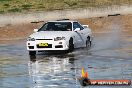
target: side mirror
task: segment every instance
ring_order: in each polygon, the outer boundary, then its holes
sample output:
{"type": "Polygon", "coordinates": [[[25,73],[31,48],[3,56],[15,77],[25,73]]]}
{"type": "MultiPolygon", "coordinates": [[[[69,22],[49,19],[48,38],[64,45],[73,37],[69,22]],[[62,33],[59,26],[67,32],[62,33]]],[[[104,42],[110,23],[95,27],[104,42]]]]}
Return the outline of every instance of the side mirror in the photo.
{"type": "Polygon", "coordinates": [[[34,29],[34,32],[37,32],[38,30],[39,29],[34,29]]]}
{"type": "Polygon", "coordinates": [[[80,28],[76,28],[74,31],[76,32],[82,30],[80,28]]]}
{"type": "Polygon", "coordinates": [[[83,25],[84,28],[88,28],[90,26],[88,25],[83,25]]]}

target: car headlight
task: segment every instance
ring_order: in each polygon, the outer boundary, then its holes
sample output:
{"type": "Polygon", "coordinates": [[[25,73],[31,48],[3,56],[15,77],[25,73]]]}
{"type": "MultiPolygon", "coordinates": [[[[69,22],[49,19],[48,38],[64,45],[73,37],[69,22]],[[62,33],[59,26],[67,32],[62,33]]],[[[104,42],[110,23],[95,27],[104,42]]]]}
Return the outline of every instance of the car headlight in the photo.
{"type": "Polygon", "coordinates": [[[65,37],[57,37],[53,39],[55,40],[53,41],[65,40],[65,37]]]}
{"type": "Polygon", "coordinates": [[[35,38],[28,37],[27,40],[28,41],[35,41],[35,38]]]}

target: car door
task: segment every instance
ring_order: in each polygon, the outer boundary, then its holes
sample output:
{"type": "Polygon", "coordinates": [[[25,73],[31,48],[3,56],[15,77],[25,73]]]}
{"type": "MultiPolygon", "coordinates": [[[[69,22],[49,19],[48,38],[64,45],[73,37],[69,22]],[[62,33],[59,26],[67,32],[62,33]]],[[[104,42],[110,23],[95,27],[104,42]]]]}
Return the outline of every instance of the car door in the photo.
{"type": "Polygon", "coordinates": [[[80,32],[83,39],[83,47],[87,46],[86,45],[86,41],[88,36],[88,29],[83,27],[80,23],[78,23],[81,29],[81,31],[80,32]]]}
{"type": "Polygon", "coordinates": [[[77,29],[75,28],[80,28],[80,31],[76,31],[75,34],[76,46],[78,47],[82,47],[84,44],[83,31],[82,31],[83,29],[84,28],[80,26],[78,22],[73,22],[73,30],[77,29]]]}

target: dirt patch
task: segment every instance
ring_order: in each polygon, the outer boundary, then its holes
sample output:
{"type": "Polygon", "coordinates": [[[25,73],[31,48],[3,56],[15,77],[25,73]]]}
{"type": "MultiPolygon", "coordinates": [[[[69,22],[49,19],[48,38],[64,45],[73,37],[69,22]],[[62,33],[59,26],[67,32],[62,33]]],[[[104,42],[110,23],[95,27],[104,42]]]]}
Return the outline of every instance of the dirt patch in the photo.
{"type": "Polygon", "coordinates": [[[120,15],[122,16],[108,17],[99,17],[95,18],[83,19],[79,19],[79,21],[83,24],[88,24],[90,28],[91,28],[94,33],[110,32],[111,32],[112,28],[111,30],[111,24],[115,22],[118,22],[119,25],[121,25],[123,30],[121,31],[132,31],[130,30],[132,27],[132,15],[120,15]]]}
{"type": "Polygon", "coordinates": [[[24,24],[14,25],[8,25],[4,27],[1,27],[0,30],[0,35],[1,39],[0,40],[8,40],[21,39],[25,38],[30,35],[33,31],[33,29],[37,28],[42,24],[38,23],[40,24],[37,24],[33,23],[35,24],[29,23],[28,24],[24,24]]]}

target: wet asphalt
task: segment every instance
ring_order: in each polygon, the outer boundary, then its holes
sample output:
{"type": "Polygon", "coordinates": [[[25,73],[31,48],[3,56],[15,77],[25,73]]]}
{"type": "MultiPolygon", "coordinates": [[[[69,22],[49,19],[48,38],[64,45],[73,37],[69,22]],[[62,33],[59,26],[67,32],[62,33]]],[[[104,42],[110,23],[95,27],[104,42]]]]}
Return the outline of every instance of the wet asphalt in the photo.
{"type": "MultiPolygon", "coordinates": [[[[22,40],[14,41],[14,43],[11,43],[7,41],[7,44],[0,44],[0,88],[84,88],[79,85],[78,79],[81,75],[81,69],[83,66],[88,73],[90,79],[128,79],[132,80],[132,42],[127,40],[132,37],[132,36],[127,36],[122,35],[120,30],[116,30],[118,31],[112,31],[108,33],[94,33],[94,38],[92,44],[92,46],[88,49],[83,48],[75,49],[73,52],[69,53],[60,52],[54,53],[56,52],[51,52],[46,54],[43,52],[38,52],[36,56],[30,56],[28,55],[28,51],[26,49],[26,40],[22,40]]],[[[132,88],[132,85],[128,86],[88,86],[85,88],[132,88]]]]}

